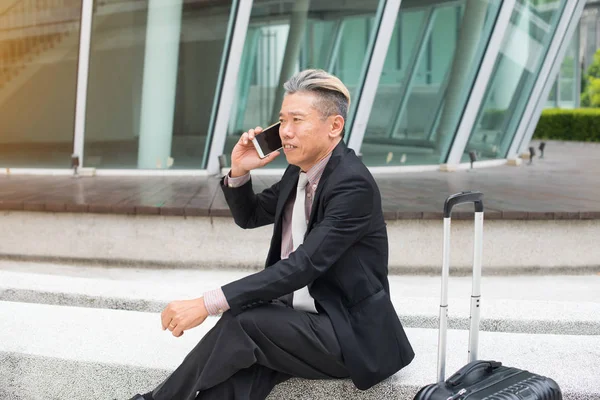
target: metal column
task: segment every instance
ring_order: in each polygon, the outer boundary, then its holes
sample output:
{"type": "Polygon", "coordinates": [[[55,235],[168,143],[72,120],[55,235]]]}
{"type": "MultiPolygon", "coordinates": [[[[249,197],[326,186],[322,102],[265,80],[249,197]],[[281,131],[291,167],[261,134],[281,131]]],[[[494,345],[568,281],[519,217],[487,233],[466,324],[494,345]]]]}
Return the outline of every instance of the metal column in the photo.
{"type": "Polygon", "coordinates": [[[73,150],[73,156],[78,158],[79,166],[83,166],[86,113],[90,55],[92,26],[93,22],[93,0],[83,0],[82,7],[80,33],[79,53],[77,79],[75,122],[73,150]]]}
{"type": "Polygon", "coordinates": [[[378,86],[388,49],[393,33],[396,21],[402,0],[388,0],[385,5],[381,18],[381,22],[378,30],[373,49],[360,95],[357,103],[355,115],[352,122],[352,126],[347,126],[350,135],[348,146],[359,153],[361,148],[366,128],[375,98],[378,86]]]}
{"type": "Polygon", "coordinates": [[[225,144],[228,126],[234,100],[238,75],[240,67],[242,54],[247,33],[253,4],[253,0],[237,0],[237,11],[230,44],[227,56],[226,69],[222,81],[222,87],[220,99],[214,125],[211,145],[209,154],[204,163],[209,174],[217,174],[219,171],[219,164],[218,157],[222,152],[225,144]]]}

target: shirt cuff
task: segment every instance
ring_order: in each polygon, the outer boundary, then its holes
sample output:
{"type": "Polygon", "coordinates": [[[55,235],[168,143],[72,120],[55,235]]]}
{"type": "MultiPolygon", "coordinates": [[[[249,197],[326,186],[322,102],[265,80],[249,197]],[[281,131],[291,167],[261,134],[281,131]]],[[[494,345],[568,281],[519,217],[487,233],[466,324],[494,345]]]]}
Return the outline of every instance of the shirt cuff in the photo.
{"type": "Polygon", "coordinates": [[[214,316],[220,315],[230,309],[229,305],[225,296],[221,288],[214,290],[204,293],[204,303],[209,315],[214,316]]]}
{"type": "Polygon", "coordinates": [[[230,176],[230,172],[225,176],[224,181],[224,185],[225,185],[232,188],[236,188],[242,186],[247,183],[250,179],[250,173],[248,173],[239,177],[235,177],[235,178],[230,176]]]}

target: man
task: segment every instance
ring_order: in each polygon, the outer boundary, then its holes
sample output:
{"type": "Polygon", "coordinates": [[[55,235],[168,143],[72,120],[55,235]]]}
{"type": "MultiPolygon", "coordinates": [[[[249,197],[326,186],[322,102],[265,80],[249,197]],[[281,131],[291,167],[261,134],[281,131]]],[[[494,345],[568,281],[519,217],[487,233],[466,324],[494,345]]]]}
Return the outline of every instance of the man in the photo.
{"type": "Polygon", "coordinates": [[[268,164],[278,156],[278,151],[261,160],[250,141],[263,130],[258,127],[243,134],[232,152],[230,174],[223,179],[221,186],[236,223],[244,229],[275,224],[265,269],[208,293],[199,299],[171,302],[161,315],[163,329],[169,329],[177,338],[187,330],[199,325],[210,315],[224,314],[216,325],[189,354],[180,366],[154,391],[133,399],[178,400],[209,399],[265,399],[275,385],[293,376],[311,379],[350,378],[359,389],[367,389],[410,363],[414,354],[391,302],[387,277],[388,243],[379,190],[369,171],[342,139],[350,100],[349,91],[339,79],[321,70],[306,70],[295,75],[284,85],[286,92],[280,112],[280,134],[289,166],[279,182],[259,194],[253,193],[250,171],[268,164]]]}

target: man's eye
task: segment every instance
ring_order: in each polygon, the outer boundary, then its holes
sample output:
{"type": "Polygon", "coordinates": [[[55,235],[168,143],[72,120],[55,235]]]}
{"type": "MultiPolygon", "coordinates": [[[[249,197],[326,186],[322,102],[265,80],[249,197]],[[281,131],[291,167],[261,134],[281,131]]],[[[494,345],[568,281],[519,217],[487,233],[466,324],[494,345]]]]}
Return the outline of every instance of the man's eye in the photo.
{"type": "Polygon", "coordinates": [[[298,122],[302,120],[299,118],[294,118],[294,122],[298,122]]]}

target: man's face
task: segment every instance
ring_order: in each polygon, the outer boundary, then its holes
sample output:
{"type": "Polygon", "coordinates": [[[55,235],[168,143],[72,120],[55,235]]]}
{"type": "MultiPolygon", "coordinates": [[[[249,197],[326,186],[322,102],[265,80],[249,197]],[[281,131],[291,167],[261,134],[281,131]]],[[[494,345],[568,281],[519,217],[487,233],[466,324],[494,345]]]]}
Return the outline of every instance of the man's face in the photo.
{"type": "Polygon", "coordinates": [[[303,92],[285,95],[280,113],[280,119],[281,125],[279,130],[288,163],[298,166],[305,172],[328,154],[339,141],[339,135],[332,137],[332,131],[336,131],[335,124],[335,117],[331,116],[324,119],[320,111],[315,108],[317,98],[315,94],[303,92]]]}

